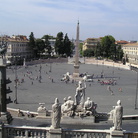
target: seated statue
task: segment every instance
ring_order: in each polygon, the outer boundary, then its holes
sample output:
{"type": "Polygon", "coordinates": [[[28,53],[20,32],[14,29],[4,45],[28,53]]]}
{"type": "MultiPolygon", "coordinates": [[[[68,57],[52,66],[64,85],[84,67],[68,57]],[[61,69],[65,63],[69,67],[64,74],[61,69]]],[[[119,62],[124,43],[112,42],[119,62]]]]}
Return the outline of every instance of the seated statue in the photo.
{"type": "Polygon", "coordinates": [[[85,103],[84,104],[84,111],[86,115],[94,115],[96,111],[97,105],[98,104],[95,104],[91,99],[90,101],[90,97],[87,97],[87,99],[85,103]]]}
{"type": "Polygon", "coordinates": [[[69,96],[67,100],[62,106],[62,115],[71,116],[73,116],[74,112],[74,102],[71,98],[71,96],[69,96]]]}

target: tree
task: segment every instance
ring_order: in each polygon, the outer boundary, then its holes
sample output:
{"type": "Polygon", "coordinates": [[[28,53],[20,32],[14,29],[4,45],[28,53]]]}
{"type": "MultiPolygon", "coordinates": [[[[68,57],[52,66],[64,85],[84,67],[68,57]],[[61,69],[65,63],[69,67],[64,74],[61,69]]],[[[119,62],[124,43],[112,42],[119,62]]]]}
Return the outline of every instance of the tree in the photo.
{"type": "Polygon", "coordinates": [[[123,57],[124,54],[122,49],[120,44],[119,46],[118,44],[117,48],[116,52],[117,50],[117,55],[116,56],[117,60],[120,60],[121,61],[123,57]]]}
{"type": "Polygon", "coordinates": [[[71,42],[68,37],[67,34],[66,34],[64,38],[64,44],[63,42],[64,46],[64,52],[66,55],[67,56],[71,56],[72,52],[71,42]]]}
{"type": "Polygon", "coordinates": [[[38,58],[38,53],[40,58],[40,55],[44,52],[45,46],[45,44],[43,40],[41,39],[36,39],[36,44],[37,56],[38,58]]]}
{"type": "Polygon", "coordinates": [[[94,51],[91,49],[87,49],[83,51],[83,56],[86,57],[90,57],[94,56],[94,51]]]}
{"type": "Polygon", "coordinates": [[[30,50],[31,50],[34,57],[36,57],[36,51],[35,42],[35,38],[33,33],[32,31],[29,37],[29,42],[30,50]]]}
{"type": "Polygon", "coordinates": [[[98,42],[96,48],[95,47],[95,52],[94,53],[95,57],[99,57],[102,56],[102,48],[100,42],[98,42]]]}
{"type": "Polygon", "coordinates": [[[62,55],[63,57],[64,51],[63,38],[63,33],[61,32],[60,31],[57,35],[55,45],[55,51],[58,55],[62,55]]]}
{"type": "Polygon", "coordinates": [[[101,41],[101,45],[102,47],[101,46],[102,50],[101,48],[102,52],[103,57],[109,58],[111,54],[113,51],[112,52],[114,45],[115,47],[115,40],[113,36],[109,35],[104,37],[103,37],[101,41]]]}
{"type": "Polygon", "coordinates": [[[41,38],[45,40],[45,48],[48,54],[50,55],[52,51],[52,48],[50,44],[49,39],[52,39],[54,37],[47,35],[45,35],[41,38]]]}

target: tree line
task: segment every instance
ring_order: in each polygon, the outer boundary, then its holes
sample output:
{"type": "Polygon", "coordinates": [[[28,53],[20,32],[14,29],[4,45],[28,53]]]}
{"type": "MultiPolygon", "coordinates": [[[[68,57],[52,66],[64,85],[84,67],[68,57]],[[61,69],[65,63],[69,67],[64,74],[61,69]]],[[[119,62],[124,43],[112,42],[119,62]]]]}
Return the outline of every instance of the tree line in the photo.
{"type": "MultiPolygon", "coordinates": [[[[45,35],[41,38],[36,39],[34,36],[33,32],[32,31],[29,37],[29,45],[32,52],[34,58],[41,58],[39,57],[43,55],[44,52],[47,56],[51,56],[53,51],[54,51],[56,56],[66,57],[71,56],[72,56],[74,48],[75,47],[73,42],[71,42],[66,32],[65,36],[62,32],[57,33],[57,36],[55,37],[49,35],[45,35]],[[50,43],[50,39],[55,39],[55,44],[53,48],[50,43]]],[[[109,35],[107,35],[102,38],[100,42],[98,42],[95,48],[96,49],[87,49],[83,51],[82,49],[83,45],[81,42],[79,47],[80,51],[80,55],[84,57],[89,57],[104,58],[111,59],[115,61],[116,60],[122,60],[123,54],[123,50],[121,49],[121,45],[117,45],[115,42],[115,38],[113,36],[109,35]]]]}
{"type": "Polygon", "coordinates": [[[67,57],[72,55],[74,47],[74,46],[73,42],[71,42],[66,32],[66,35],[65,33],[65,37],[63,33],[64,32],[59,32],[56,37],[51,36],[49,35],[45,35],[41,38],[36,39],[33,32],[31,32],[31,34],[29,36],[29,43],[30,49],[32,52],[34,58],[40,58],[40,57],[45,55],[47,57],[53,56],[54,55],[53,51],[55,52],[57,56],[67,57]],[[55,44],[53,48],[50,43],[50,39],[55,39],[55,44]]]}
{"type": "Polygon", "coordinates": [[[123,55],[123,51],[121,47],[122,46],[115,43],[115,38],[113,36],[109,35],[105,36],[101,39],[101,42],[98,42],[96,47],[94,48],[96,49],[87,49],[83,51],[81,51],[82,56],[87,57],[91,57],[93,56],[97,58],[104,58],[111,59],[115,61],[116,60],[122,60],[123,55]]]}

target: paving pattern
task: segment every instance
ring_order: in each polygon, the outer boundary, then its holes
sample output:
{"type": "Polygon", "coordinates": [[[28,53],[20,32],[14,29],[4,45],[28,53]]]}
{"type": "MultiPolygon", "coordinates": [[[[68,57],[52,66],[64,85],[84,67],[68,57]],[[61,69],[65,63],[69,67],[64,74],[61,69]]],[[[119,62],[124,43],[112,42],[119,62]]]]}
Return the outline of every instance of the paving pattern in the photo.
{"type": "MultiPolygon", "coordinates": [[[[73,82],[66,83],[61,81],[62,76],[67,72],[73,73],[73,64],[69,64],[64,62],[62,63],[56,63],[48,62],[50,63],[41,62],[43,63],[38,62],[37,64],[33,65],[29,65],[27,68],[23,67],[18,67],[17,71],[18,79],[19,81],[24,80],[24,82],[18,84],[17,92],[18,96],[17,98],[18,104],[11,103],[7,105],[9,107],[17,109],[19,108],[23,110],[27,110],[36,112],[38,107],[39,107],[39,103],[45,103],[45,107],[49,110],[51,110],[51,107],[56,97],[57,97],[62,105],[64,97],[72,96],[73,101],[74,99],[75,91],[77,86],[77,82],[71,83],[73,82]],[[41,73],[42,79],[40,84],[39,77],[41,73]]],[[[138,110],[135,110],[135,102],[137,82],[137,76],[136,72],[126,69],[121,69],[121,65],[117,66],[111,63],[110,65],[106,66],[105,63],[100,65],[101,64],[92,64],[89,61],[89,64],[80,64],[80,73],[86,72],[91,75],[94,74],[93,82],[86,82],[87,87],[86,90],[86,98],[89,97],[98,105],[97,110],[99,112],[108,112],[112,110],[112,107],[116,105],[117,100],[121,100],[122,104],[124,108],[124,115],[138,114],[138,110]],[[107,85],[102,85],[98,83],[98,79],[103,80],[100,78],[102,70],[104,73],[104,79],[107,80],[114,78],[117,84],[115,85],[109,85],[115,94],[113,96],[107,89],[107,85]],[[119,91],[121,87],[122,91],[119,91]]],[[[7,69],[7,76],[13,81],[10,85],[11,88],[13,92],[9,95],[13,101],[15,98],[15,71],[14,66],[10,68],[12,69],[7,69]]]]}

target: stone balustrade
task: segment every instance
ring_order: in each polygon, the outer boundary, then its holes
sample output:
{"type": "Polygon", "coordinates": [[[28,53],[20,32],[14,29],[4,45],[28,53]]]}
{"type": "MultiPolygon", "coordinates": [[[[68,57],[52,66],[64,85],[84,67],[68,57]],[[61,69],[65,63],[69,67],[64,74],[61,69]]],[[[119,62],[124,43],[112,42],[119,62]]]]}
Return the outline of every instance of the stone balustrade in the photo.
{"type": "Polygon", "coordinates": [[[136,133],[124,131],[112,131],[111,129],[109,130],[101,130],[83,129],[54,129],[50,127],[39,127],[25,126],[21,126],[5,125],[1,124],[0,127],[0,138],[117,138],[115,137],[120,138],[138,137],[138,132],[136,133]]]}
{"type": "Polygon", "coordinates": [[[6,125],[5,124],[4,129],[5,134],[4,132],[4,138],[46,138],[48,137],[49,129],[50,128],[44,127],[34,127],[28,126],[30,127],[26,126],[16,126],[6,125]]]}
{"type": "Polygon", "coordinates": [[[86,129],[72,130],[67,130],[69,129],[65,130],[64,128],[62,135],[64,138],[108,138],[106,137],[110,136],[110,131],[108,130],[94,130],[86,129]]]}

